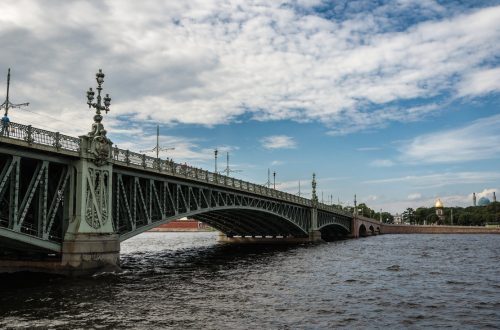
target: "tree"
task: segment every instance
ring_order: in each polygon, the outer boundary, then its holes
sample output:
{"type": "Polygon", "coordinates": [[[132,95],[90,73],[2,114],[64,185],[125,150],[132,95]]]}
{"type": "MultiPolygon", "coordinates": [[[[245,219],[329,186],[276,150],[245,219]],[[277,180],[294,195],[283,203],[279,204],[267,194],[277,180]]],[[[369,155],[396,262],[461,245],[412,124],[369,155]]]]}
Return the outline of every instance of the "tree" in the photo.
{"type": "Polygon", "coordinates": [[[414,217],[415,223],[418,224],[423,225],[424,223],[428,223],[428,217],[432,214],[434,213],[432,209],[424,208],[425,207],[420,207],[415,210],[414,217]]]}
{"type": "Polygon", "coordinates": [[[415,210],[412,208],[407,208],[402,214],[403,221],[406,223],[412,224],[414,222],[415,216],[415,210]]]}
{"type": "Polygon", "coordinates": [[[371,217],[375,212],[371,209],[364,203],[361,203],[357,206],[358,210],[358,214],[368,217],[371,217]]]}
{"type": "Polygon", "coordinates": [[[382,212],[382,222],[385,223],[394,223],[394,216],[388,212],[382,212]]]}

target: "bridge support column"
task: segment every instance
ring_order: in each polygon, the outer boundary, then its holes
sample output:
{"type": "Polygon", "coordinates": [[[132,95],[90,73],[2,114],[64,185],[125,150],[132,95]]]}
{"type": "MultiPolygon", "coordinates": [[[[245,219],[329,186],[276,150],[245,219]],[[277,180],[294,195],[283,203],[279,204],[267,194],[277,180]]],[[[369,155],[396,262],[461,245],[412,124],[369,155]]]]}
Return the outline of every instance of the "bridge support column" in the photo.
{"type": "Polygon", "coordinates": [[[309,241],[312,242],[319,242],[323,241],[321,233],[319,230],[313,230],[309,232],[309,241]]]}
{"type": "Polygon", "coordinates": [[[112,213],[112,164],[108,162],[106,158],[99,158],[95,156],[95,150],[99,141],[92,137],[81,136],[81,159],[74,164],[77,170],[76,181],[76,202],[62,246],[62,267],[72,274],[85,273],[101,270],[119,270],[119,259],[120,243],[118,235],[113,228],[112,213]]]}
{"type": "Polygon", "coordinates": [[[312,242],[318,242],[322,241],[321,234],[321,233],[318,229],[318,211],[316,206],[312,206],[314,207],[311,210],[311,226],[309,230],[309,241],[312,242]]]}
{"type": "Polygon", "coordinates": [[[352,231],[350,237],[353,238],[359,238],[359,222],[355,214],[352,221],[352,231]]]}

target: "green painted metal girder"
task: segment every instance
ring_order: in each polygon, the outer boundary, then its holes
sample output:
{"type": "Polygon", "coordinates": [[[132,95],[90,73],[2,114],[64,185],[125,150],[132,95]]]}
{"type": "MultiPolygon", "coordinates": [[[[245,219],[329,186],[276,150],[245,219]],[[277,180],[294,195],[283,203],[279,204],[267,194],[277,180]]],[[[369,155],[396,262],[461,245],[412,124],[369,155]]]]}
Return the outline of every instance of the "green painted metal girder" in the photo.
{"type": "Polygon", "coordinates": [[[11,240],[18,242],[24,243],[30,246],[36,247],[41,249],[55,252],[60,253],[62,244],[46,240],[22,233],[16,232],[12,230],[0,227],[0,240],[4,239],[11,240]]]}

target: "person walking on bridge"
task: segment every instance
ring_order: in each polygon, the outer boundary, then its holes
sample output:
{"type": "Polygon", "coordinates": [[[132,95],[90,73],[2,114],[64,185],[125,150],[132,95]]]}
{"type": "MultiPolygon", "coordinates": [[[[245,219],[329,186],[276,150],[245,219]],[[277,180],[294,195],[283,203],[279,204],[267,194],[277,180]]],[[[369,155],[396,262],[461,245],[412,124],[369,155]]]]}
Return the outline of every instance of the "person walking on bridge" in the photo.
{"type": "Polygon", "coordinates": [[[10,121],[7,115],[8,114],[4,114],[4,115],[1,120],[1,127],[2,125],[1,132],[0,136],[9,136],[9,127],[10,121]]]}

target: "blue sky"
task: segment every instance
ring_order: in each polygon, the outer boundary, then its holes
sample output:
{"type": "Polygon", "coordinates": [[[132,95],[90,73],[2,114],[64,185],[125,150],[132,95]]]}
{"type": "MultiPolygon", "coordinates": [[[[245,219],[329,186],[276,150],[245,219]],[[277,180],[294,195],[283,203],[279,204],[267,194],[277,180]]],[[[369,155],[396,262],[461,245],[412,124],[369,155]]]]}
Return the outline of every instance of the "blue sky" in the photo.
{"type": "Polygon", "coordinates": [[[324,200],[352,204],[353,194],[373,208],[399,212],[408,207],[431,206],[438,197],[447,205],[470,206],[472,192],[489,198],[500,186],[500,1],[435,1],[427,0],[361,1],[322,1],[318,0],[272,1],[213,0],[160,2],[156,1],[56,1],[46,2],[17,0],[0,2],[0,38],[3,48],[0,58],[0,71],[12,68],[12,102],[31,102],[26,110],[12,110],[11,120],[75,135],[86,134],[92,122],[92,113],[86,108],[85,91],[95,85],[94,74],[101,67],[106,75],[104,89],[112,98],[111,112],[103,120],[111,138],[119,147],[138,151],[154,147],[156,124],[160,125],[162,147],[176,147],[162,156],[213,170],[213,148],[219,148],[219,169],[225,168],[225,152],[229,152],[234,176],[257,183],[266,183],[268,168],[276,172],[277,188],[297,194],[300,180],[302,194],[309,197],[312,172],[317,174],[319,191],[324,200]]]}

